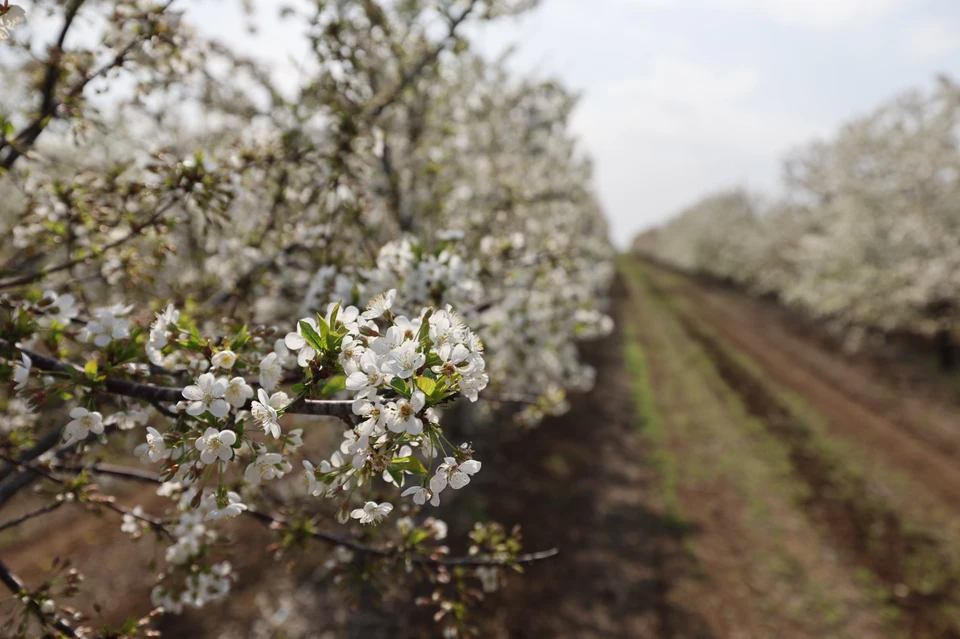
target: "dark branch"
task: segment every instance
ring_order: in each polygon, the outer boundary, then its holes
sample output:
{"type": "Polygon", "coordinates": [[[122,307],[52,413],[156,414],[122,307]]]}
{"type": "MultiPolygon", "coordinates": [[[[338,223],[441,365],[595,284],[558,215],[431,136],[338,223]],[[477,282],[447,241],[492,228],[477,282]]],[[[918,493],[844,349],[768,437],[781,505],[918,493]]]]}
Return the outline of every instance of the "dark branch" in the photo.
{"type": "MultiPolygon", "coordinates": [[[[0,162],[0,172],[10,170],[19,157],[27,153],[55,115],[57,110],[64,101],[57,100],[55,96],[56,86],[61,74],[60,61],[63,52],[62,48],[68,31],[72,25],[77,12],[85,0],[74,0],[67,9],[65,16],[65,22],[58,39],[58,43],[47,63],[47,72],[41,92],[42,96],[40,111],[35,119],[16,135],[12,142],[0,145],[0,150],[9,145],[9,151],[0,162]]],[[[124,64],[127,58],[135,48],[151,37],[148,30],[131,41],[118,52],[111,61],[81,79],[67,92],[66,99],[72,99],[80,96],[91,81],[124,64]]],[[[164,12],[175,0],[169,0],[159,11],[164,12]]]]}
{"type": "Polygon", "coordinates": [[[56,501],[36,510],[28,512],[12,520],[0,525],[0,531],[2,531],[15,527],[20,524],[36,517],[44,515],[57,509],[65,503],[64,501],[56,501]]]}
{"type": "MultiPolygon", "coordinates": [[[[182,394],[183,388],[152,385],[116,379],[107,379],[99,386],[95,386],[93,390],[101,390],[110,394],[144,400],[150,402],[176,403],[184,399],[182,394]]],[[[352,411],[352,400],[305,400],[292,406],[286,412],[292,414],[335,417],[351,425],[357,421],[352,411]]],[[[50,372],[73,372],[85,375],[82,370],[71,364],[27,350],[13,347],[31,358],[33,364],[37,369],[50,372]]],[[[0,339],[0,349],[7,349],[12,346],[9,341],[0,339]]],[[[252,403],[252,399],[243,408],[249,409],[252,403]]]]}
{"type": "MultiPolygon", "coordinates": [[[[31,592],[20,578],[10,570],[8,566],[0,559],[0,581],[16,596],[23,596],[25,593],[34,603],[28,605],[40,606],[35,601],[31,592]]],[[[53,614],[47,615],[41,612],[38,607],[36,611],[38,615],[43,621],[44,624],[51,626],[64,635],[75,638],[78,637],[75,630],[63,619],[59,615],[53,614]]]]}
{"type": "MultiPolygon", "coordinates": [[[[341,546],[357,552],[383,558],[401,558],[414,564],[422,565],[453,566],[459,565],[480,566],[504,566],[517,564],[524,565],[533,563],[556,556],[559,552],[557,548],[521,555],[512,560],[488,559],[468,556],[460,557],[451,557],[416,555],[407,555],[394,548],[378,548],[361,544],[350,539],[320,531],[311,531],[310,536],[329,545],[341,546]]],[[[142,470],[109,464],[95,464],[83,466],[59,466],[60,470],[75,472],[85,470],[89,472],[113,476],[146,483],[162,483],[159,476],[142,470]]],[[[249,508],[244,514],[255,519],[268,526],[287,527],[289,523],[279,516],[249,508]]]]}

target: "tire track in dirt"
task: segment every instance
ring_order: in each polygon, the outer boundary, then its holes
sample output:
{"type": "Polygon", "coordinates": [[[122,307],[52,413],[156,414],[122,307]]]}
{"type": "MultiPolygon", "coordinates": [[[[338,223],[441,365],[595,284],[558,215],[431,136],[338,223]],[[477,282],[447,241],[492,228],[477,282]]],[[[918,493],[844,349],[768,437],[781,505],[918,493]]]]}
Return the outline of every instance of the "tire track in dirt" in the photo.
{"type": "Polygon", "coordinates": [[[776,461],[785,455],[769,447],[782,448],[772,436],[757,437],[749,424],[752,414],[742,405],[696,341],[683,329],[674,310],[661,293],[649,286],[649,279],[628,266],[636,312],[630,317],[651,360],[655,395],[663,415],[667,449],[675,456],[676,475],[675,486],[682,516],[697,525],[698,535],[692,539],[698,563],[706,573],[703,584],[674,584],[707,615],[716,634],[726,637],[886,637],[884,618],[874,600],[861,588],[847,564],[839,560],[794,502],[796,480],[776,461]]]}
{"type": "Polygon", "coordinates": [[[795,472],[811,490],[804,504],[813,519],[829,530],[835,543],[853,557],[857,564],[868,569],[881,580],[889,593],[886,603],[900,610],[910,637],[960,638],[960,630],[954,617],[945,607],[960,599],[960,584],[954,572],[943,582],[925,592],[910,588],[901,596],[896,595],[910,580],[911,566],[928,564],[941,556],[937,540],[920,532],[909,530],[902,520],[873,495],[863,480],[847,476],[840,480],[836,478],[839,470],[819,455],[811,441],[810,432],[749,373],[739,366],[714,342],[688,321],[684,321],[685,328],[707,353],[730,388],[740,394],[752,414],[762,420],[771,432],[787,442],[795,472]]]}
{"type": "MultiPolygon", "coordinates": [[[[690,312],[674,308],[687,332],[709,356],[729,388],[740,395],[749,411],[772,433],[787,444],[794,472],[810,489],[802,503],[812,519],[829,532],[831,540],[857,565],[868,569],[885,586],[886,604],[897,609],[909,637],[960,638],[960,624],[955,611],[960,597],[960,568],[945,563],[947,554],[940,546],[941,541],[908,525],[867,484],[863,478],[846,472],[839,460],[831,459],[819,449],[809,428],[782,403],[757,376],[734,359],[700,324],[707,325],[761,366],[764,374],[788,385],[819,409],[826,395],[833,420],[843,419],[833,411],[852,401],[835,392],[808,392],[822,383],[807,378],[807,372],[797,367],[781,369],[779,374],[770,368],[779,358],[779,353],[759,348],[760,339],[752,341],[728,324],[721,324],[691,292],[693,285],[679,288],[696,308],[690,312]],[[943,575],[921,588],[906,588],[917,583],[917,568],[939,564],[943,575]]],[[[847,427],[858,427],[866,415],[872,425],[880,420],[865,407],[855,405],[856,410],[847,409],[847,427]]],[[[906,435],[885,425],[881,435],[896,441],[906,435]]],[[[906,453],[915,459],[930,453],[921,446],[913,446],[906,453]]],[[[659,294],[669,300],[670,293],[660,288],[659,294]]],[[[928,473],[943,466],[925,467],[928,473]]],[[[932,473],[919,477],[936,477],[932,473]]],[[[910,463],[900,467],[910,469],[910,463]]]]}
{"type": "Polygon", "coordinates": [[[670,593],[677,579],[695,570],[683,548],[684,539],[697,533],[666,515],[656,496],[657,474],[638,429],[623,357],[623,337],[620,328],[612,335],[591,345],[585,352],[586,360],[599,370],[595,391],[572,398],[572,410],[561,417],[549,418],[535,430],[517,434],[497,433],[499,441],[491,443],[484,463],[497,470],[476,481],[486,498],[482,508],[495,520],[522,525],[527,547],[560,546],[560,556],[532,567],[521,577],[511,579],[504,594],[492,596],[478,616],[482,618],[481,635],[486,638],[537,639],[719,639],[694,605],[679,601],[670,593]],[[524,449],[536,451],[536,455],[517,454],[524,449]]]}
{"type": "MultiPolygon", "coordinates": [[[[803,359],[784,354],[777,343],[770,341],[767,332],[758,328],[758,324],[745,325],[714,301],[708,299],[706,292],[691,280],[677,290],[695,307],[701,319],[720,335],[764,369],[771,379],[796,393],[820,412],[837,432],[878,454],[887,462],[924,487],[956,511],[960,511],[960,465],[950,454],[950,449],[918,438],[874,408],[846,395],[838,384],[832,384],[824,379],[821,372],[807,367],[803,359]]],[[[923,425],[915,425],[912,430],[923,430],[923,425]]]]}

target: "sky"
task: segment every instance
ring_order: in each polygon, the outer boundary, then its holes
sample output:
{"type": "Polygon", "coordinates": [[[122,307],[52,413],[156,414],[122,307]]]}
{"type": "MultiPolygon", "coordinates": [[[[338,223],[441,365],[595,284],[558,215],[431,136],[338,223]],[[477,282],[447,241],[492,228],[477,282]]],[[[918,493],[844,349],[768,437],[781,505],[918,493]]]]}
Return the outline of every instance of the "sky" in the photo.
{"type": "Polygon", "coordinates": [[[937,73],[960,77],[960,3],[955,0],[545,0],[539,9],[521,19],[486,27],[478,36],[479,45],[492,53],[514,42],[519,47],[512,64],[518,71],[555,75],[584,95],[572,122],[586,152],[594,159],[596,189],[611,222],[613,238],[621,248],[637,233],[669,218],[710,191],[731,186],[746,186],[774,196],[779,191],[781,160],[786,153],[813,140],[830,136],[847,120],[866,113],[905,89],[931,86],[937,73]]]}
{"type": "MultiPolygon", "coordinates": [[[[469,32],[478,48],[492,56],[514,44],[516,50],[509,64],[518,72],[557,77],[583,97],[571,123],[584,151],[595,161],[595,189],[610,220],[613,240],[622,248],[638,232],[662,222],[713,190],[739,185],[776,196],[779,185],[781,158],[789,151],[835,131],[843,122],[868,112],[904,89],[932,86],[934,76],[942,72],[960,79],[960,0],[541,0],[541,7],[521,17],[500,20],[469,32]]],[[[191,21],[226,42],[274,62],[287,81],[296,83],[305,45],[299,27],[273,19],[278,0],[258,0],[260,33],[254,39],[245,34],[245,21],[232,3],[222,0],[180,0],[191,21]]]]}

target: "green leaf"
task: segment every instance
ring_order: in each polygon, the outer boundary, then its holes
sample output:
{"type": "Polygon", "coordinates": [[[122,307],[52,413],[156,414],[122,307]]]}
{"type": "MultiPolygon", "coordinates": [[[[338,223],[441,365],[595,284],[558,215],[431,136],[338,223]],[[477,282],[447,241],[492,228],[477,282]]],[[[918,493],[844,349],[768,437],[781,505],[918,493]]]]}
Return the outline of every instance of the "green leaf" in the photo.
{"type": "Polygon", "coordinates": [[[422,528],[416,528],[411,534],[409,538],[410,543],[415,546],[425,540],[430,536],[430,533],[426,530],[422,528]]]}
{"type": "Polygon", "coordinates": [[[243,325],[238,334],[231,342],[230,345],[232,349],[237,350],[241,348],[249,341],[250,337],[247,325],[243,325]]]}
{"type": "Polygon", "coordinates": [[[411,456],[406,456],[408,457],[393,458],[390,468],[394,468],[420,475],[425,475],[429,472],[427,469],[418,458],[411,456]]]}
{"type": "Polygon", "coordinates": [[[433,313],[433,309],[429,309],[424,315],[422,319],[422,323],[419,330],[417,340],[418,342],[422,342],[426,339],[429,334],[429,320],[433,313]]]}
{"type": "Polygon", "coordinates": [[[421,376],[416,379],[416,384],[419,389],[424,392],[426,396],[431,396],[435,390],[437,386],[436,381],[425,376],[421,376]]]}
{"type": "Polygon", "coordinates": [[[333,309],[332,308],[330,319],[330,326],[336,328],[338,315],[340,311],[341,306],[341,302],[338,301],[333,309]]]}
{"type": "Polygon", "coordinates": [[[398,377],[394,377],[390,382],[390,386],[403,396],[409,399],[411,392],[406,382],[402,379],[398,377]]]}
{"type": "Polygon", "coordinates": [[[325,318],[318,314],[317,318],[318,320],[319,333],[324,339],[330,331],[330,327],[325,318]]]}
{"type": "Polygon", "coordinates": [[[95,360],[91,360],[85,364],[84,369],[86,375],[90,380],[95,381],[97,380],[98,366],[97,362],[95,360]]]}
{"type": "Polygon", "coordinates": [[[401,484],[403,478],[401,469],[393,468],[395,467],[389,467],[387,471],[399,487],[401,484]]]}
{"type": "Polygon", "coordinates": [[[323,352],[325,349],[323,339],[309,323],[301,320],[299,326],[301,334],[308,344],[318,352],[323,352]]]}
{"type": "Polygon", "coordinates": [[[327,398],[331,397],[335,394],[346,389],[346,377],[342,375],[336,375],[338,376],[331,377],[322,388],[321,393],[322,397],[327,398]]]}
{"type": "Polygon", "coordinates": [[[305,384],[301,383],[298,383],[293,386],[291,390],[296,394],[302,393],[306,388],[305,384]]]}

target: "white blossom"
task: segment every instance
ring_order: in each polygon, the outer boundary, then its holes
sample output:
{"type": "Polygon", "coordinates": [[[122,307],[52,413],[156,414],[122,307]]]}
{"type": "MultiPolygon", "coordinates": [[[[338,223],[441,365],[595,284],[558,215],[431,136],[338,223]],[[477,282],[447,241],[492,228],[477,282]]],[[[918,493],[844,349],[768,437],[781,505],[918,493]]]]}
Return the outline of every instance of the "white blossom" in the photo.
{"type": "Polygon", "coordinates": [[[227,385],[225,381],[216,379],[212,373],[203,373],[198,379],[196,385],[189,385],[183,389],[182,394],[189,402],[186,409],[187,415],[198,416],[209,411],[214,417],[221,418],[229,414],[230,404],[222,398],[225,393],[227,385]]]}
{"type": "Polygon", "coordinates": [[[253,418],[266,434],[272,435],[275,439],[280,437],[281,431],[278,421],[278,411],[270,405],[270,399],[262,388],[258,390],[258,397],[259,401],[253,401],[251,408],[251,413],[253,418]]]}
{"type": "Polygon", "coordinates": [[[237,360],[237,355],[231,350],[224,350],[218,352],[211,357],[211,367],[214,369],[222,368],[227,370],[231,369],[237,360]]]}
{"type": "Polygon", "coordinates": [[[228,461],[232,458],[233,452],[232,446],[236,443],[236,434],[231,430],[225,430],[219,431],[212,427],[208,427],[204,432],[202,436],[196,440],[195,447],[201,452],[200,461],[207,465],[214,463],[218,459],[224,461],[228,461]]]}
{"type": "Polygon", "coordinates": [[[85,331],[96,346],[105,347],[115,340],[124,339],[129,336],[129,320],[118,316],[117,309],[109,308],[99,308],[94,311],[92,320],[86,325],[85,331]]]}
{"type": "Polygon", "coordinates": [[[277,353],[274,352],[269,354],[261,360],[259,367],[259,384],[269,392],[273,391],[283,377],[283,369],[277,353]]]}
{"type": "Polygon", "coordinates": [[[21,353],[21,362],[14,364],[13,371],[13,379],[15,383],[14,390],[19,391],[26,387],[28,382],[32,363],[32,359],[24,353],[21,353]]]}
{"type": "Polygon", "coordinates": [[[279,468],[283,461],[282,455],[275,453],[267,453],[261,452],[253,462],[248,465],[244,474],[245,481],[255,485],[265,481],[280,477],[285,473],[279,468]]]}
{"type": "Polygon", "coordinates": [[[82,407],[75,407],[70,412],[70,417],[73,418],[66,426],[64,430],[65,439],[67,443],[83,440],[91,433],[98,435],[103,433],[104,426],[101,413],[94,411],[89,411],[82,407]]]}
{"type": "Polygon", "coordinates": [[[249,508],[242,502],[240,495],[235,492],[231,491],[227,493],[227,503],[222,507],[218,506],[215,498],[212,494],[206,497],[210,504],[210,508],[204,518],[205,521],[218,521],[233,518],[238,516],[249,508]]]}
{"type": "Polygon", "coordinates": [[[146,442],[137,446],[133,452],[140,457],[141,461],[145,463],[149,462],[154,463],[158,462],[170,456],[171,451],[166,448],[163,437],[157,430],[152,427],[147,427],[146,442]]]}
{"type": "Polygon", "coordinates": [[[379,504],[372,501],[367,501],[362,508],[354,509],[350,514],[351,517],[358,520],[362,524],[377,524],[393,510],[392,504],[386,502],[379,504]]]}
{"type": "Polygon", "coordinates": [[[236,408],[240,408],[244,406],[249,399],[253,397],[254,393],[252,388],[243,377],[238,376],[226,381],[224,377],[218,381],[225,384],[225,388],[223,397],[230,405],[236,408]]]}

